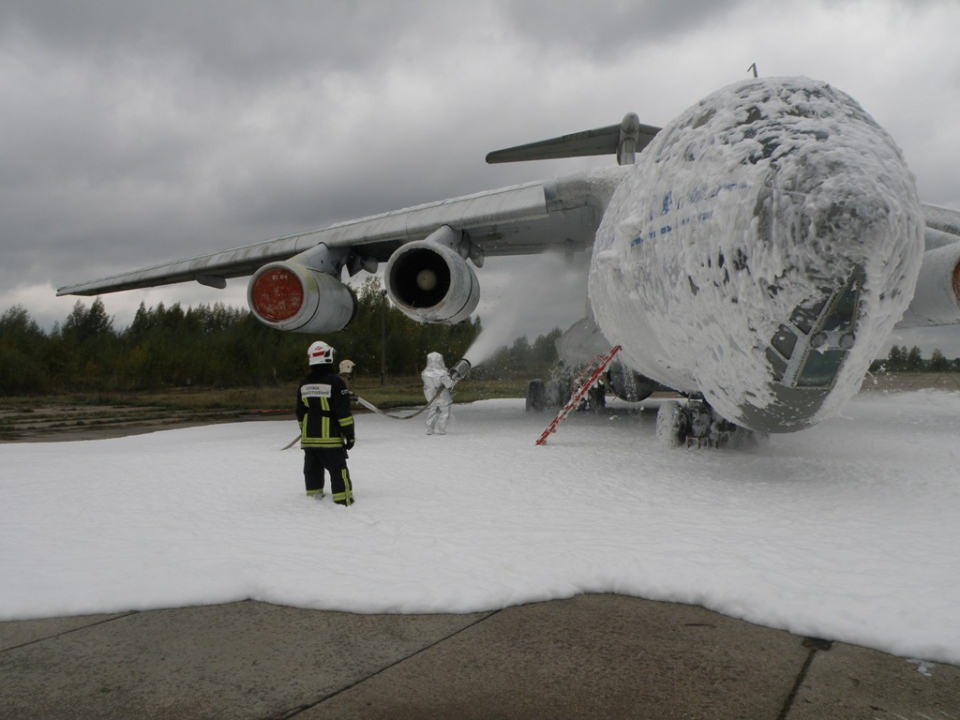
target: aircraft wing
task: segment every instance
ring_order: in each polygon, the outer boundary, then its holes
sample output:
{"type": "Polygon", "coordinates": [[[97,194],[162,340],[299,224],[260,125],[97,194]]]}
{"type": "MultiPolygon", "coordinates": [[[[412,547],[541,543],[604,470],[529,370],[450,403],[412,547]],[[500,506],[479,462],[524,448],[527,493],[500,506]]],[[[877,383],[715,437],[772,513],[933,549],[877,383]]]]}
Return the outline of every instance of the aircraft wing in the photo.
{"type": "Polygon", "coordinates": [[[466,232],[474,249],[481,255],[517,255],[538,253],[551,247],[560,247],[572,252],[592,246],[597,227],[620,174],[621,168],[610,168],[592,173],[572,176],[552,181],[534,182],[431,203],[337,224],[320,229],[154,266],[113,276],[59,288],[57,295],[92,295],[196,280],[202,284],[223,288],[227,278],[252,275],[265,264],[287,260],[322,243],[331,249],[349,249],[356,258],[385,261],[404,243],[423,239],[445,224],[466,232]]]}
{"type": "Polygon", "coordinates": [[[923,210],[926,227],[925,238],[927,251],[949,244],[960,242],[960,211],[923,203],[923,210]]]}
{"type": "Polygon", "coordinates": [[[960,316],[960,212],[950,209],[927,204],[922,205],[926,228],[924,233],[925,249],[914,295],[897,325],[898,329],[944,325],[956,325],[960,316]]]}

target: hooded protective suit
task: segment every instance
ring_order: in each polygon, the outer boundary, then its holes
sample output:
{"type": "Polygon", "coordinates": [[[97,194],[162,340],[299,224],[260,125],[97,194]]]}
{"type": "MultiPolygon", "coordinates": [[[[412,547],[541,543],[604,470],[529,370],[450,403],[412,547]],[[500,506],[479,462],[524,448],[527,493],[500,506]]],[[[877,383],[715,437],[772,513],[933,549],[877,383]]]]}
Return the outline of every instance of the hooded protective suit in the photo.
{"type": "Polygon", "coordinates": [[[428,353],[426,367],[421,376],[423,381],[425,398],[429,402],[433,400],[428,410],[426,422],[426,433],[443,435],[449,420],[452,401],[450,390],[455,384],[445,365],[442,355],[436,352],[428,353]]]}

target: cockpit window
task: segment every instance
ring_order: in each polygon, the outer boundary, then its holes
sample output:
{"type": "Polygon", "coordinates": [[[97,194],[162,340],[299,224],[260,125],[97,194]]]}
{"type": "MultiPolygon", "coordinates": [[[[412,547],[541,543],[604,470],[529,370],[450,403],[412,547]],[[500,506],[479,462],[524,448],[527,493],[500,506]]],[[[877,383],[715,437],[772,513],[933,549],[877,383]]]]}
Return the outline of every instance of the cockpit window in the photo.
{"type": "Polygon", "coordinates": [[[777,383],[781,381],[788,366],[787,362],[781,357],[771,348],[767,348],[766,353],[766,357],[769,364],[773,371],[773,376],[777,383]]]}
{"type": "Polygon", "coordinates": [[[843,350],[828,350],[821,352],[815,350],[810,352],[796,383],[797,387],[826,387],[832,383],[847,353],[843,350]]]}
{"type": "Polygon", "coordinates": [[[829,315],[826,319],[823,326],[822,331],[827,333],[834,332],[847,332],[853,324],[857,305],[857,289],[853,285],[846,288],[833,306],[829,315]]]}
{"type": "Polygon", "coordinates": [[[821,297],[799,304],[792,313],[789,322],[782,322],[765,352],[774,381],[793,387],[826,388],[832,384],[855,341],[856,320],[859,301],[859,285],[855,280],[834,290],[823,288],[821,297]]]}
{"type": "Polygon", "coordinates": [[[822,296],[819,300],[809,304],[803,304],[797,307],[794,311],[791,318],[791,322],[805,335],[810,333],[820,316],[831,295],[828,293],[822,296]]]}
{"type": "Polygon", "coordinates": [[[781,325],[779,330],[772,340],[772,345],[783,358],[788,360],[792,357],[793,351],[797,342],[797,335],[784,325],[781,325]]]}

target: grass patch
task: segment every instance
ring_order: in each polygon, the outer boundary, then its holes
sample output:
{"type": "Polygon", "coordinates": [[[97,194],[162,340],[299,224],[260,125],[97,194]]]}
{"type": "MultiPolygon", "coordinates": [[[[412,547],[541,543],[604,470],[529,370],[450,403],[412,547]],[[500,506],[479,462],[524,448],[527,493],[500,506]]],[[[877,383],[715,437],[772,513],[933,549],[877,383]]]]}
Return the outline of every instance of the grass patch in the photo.
{"type": "MultiPolygon", "coordinates": [[[[53,394],[31,397],[0,397],[0,413],[7,422],[26,414],[46,416],[56,408],[104,408],[100,416],[120,416],[116,408],[142,409],[140,416],[163,414],[170,411],[195,412],[223,411],[225,415],[255,412],[294,412],[297,383],[273,386],[224,388],[185,387],[153,391],[70,393],[53,394]]],[[[360,378],[352,383],[352,391],[372,404],[384,408],[421,405],[425,402],[420,378],[415,376],[388,379],[382,386],[378,377],[360,378]]],[[[455,387],[454,402],[470,402],[487,399],[525,397],[527,379],[518,377],[499,379],[479,378],[474,380],[469,377],[455,387]]]]}

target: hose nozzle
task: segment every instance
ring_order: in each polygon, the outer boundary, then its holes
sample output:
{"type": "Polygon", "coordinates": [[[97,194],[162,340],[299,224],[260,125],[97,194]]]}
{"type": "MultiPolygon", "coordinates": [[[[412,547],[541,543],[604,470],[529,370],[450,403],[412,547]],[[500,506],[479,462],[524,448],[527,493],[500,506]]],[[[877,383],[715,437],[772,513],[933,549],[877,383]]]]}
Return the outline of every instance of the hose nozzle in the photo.
{"type": "Polygon", "coordinates": [[[452,367],[450,371],[451,377],[455,383],[460,381],[468,376],[471,368],[471,363],[465,358],[460,358],[452,367]]]}

